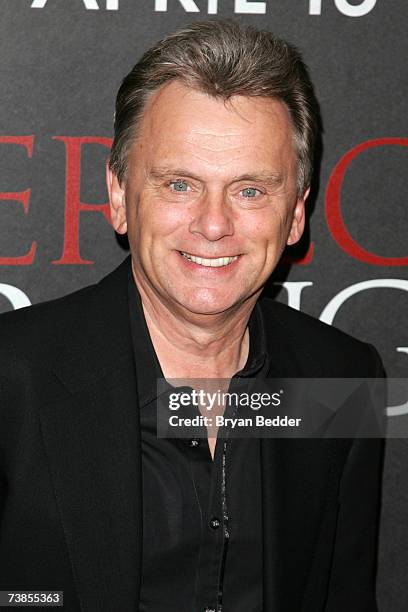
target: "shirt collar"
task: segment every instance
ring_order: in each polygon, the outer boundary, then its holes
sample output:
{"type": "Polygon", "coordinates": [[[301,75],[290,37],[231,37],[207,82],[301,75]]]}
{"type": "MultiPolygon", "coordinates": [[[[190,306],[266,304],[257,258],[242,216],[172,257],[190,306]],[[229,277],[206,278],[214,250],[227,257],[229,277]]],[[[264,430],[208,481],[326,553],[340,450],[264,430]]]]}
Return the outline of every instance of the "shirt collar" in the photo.
{"type": "MultiPolygon", "coordinates": [[[[129,313],[131,326],[133,347],[137,372],[137,384],[140,408],[157,398],[157,379],[164,377],[160,364],[153,346],[144,314],[141,298],[132,274],[132,269],[130,264],[128,274],[128,291],[129,313]]],[[[266,377],[269,367],[269,358],[266,343],[262,310],[257,302],[248,321],[250,342],[248,358],[245,365],[233,378],[250,377],[266,377]]]]}

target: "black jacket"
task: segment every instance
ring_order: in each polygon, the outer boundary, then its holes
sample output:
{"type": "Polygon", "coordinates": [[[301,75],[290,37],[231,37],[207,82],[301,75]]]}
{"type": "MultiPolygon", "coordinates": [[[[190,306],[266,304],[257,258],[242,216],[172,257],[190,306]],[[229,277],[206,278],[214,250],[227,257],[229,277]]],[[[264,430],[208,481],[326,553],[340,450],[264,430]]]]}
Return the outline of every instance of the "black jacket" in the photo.
{"type": "MultiPolygon", "coordinates": [[[[127,300],[128,257],[117,269],[96,284],[59,299],[4,314],[0,319],[0,590],[64,590],[64,611],[136,612],[141,572],[142,518],[140,437],[135,374],[127,300]]],[[[375,612],[375,569],[383,443],[381,439],[262,439],[262,462],[264,565],[264,612],[375,612]]],[[[261,299],[269,351],[281,377],[383,377],[383,366],[374,348],[310,317],[271,300],[261,299]]],[[[168,611],[176,612],[169,601],[168,611]]]]}

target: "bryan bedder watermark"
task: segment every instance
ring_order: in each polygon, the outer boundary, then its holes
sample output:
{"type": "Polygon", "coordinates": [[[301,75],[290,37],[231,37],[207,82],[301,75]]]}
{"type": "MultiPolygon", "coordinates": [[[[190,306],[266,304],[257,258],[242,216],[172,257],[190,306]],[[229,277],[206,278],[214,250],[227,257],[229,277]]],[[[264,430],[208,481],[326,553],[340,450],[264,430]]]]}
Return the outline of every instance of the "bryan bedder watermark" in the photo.
{"type": "Polygon", "coordinates": [[[231,381],[198,379],[192,380],[158,380],[157,391],[157,435],[162,438],[253,437],[297,437],[301,438],[342,437],[384,437],[386,433],[385,409],[387,398],[386,380],[381,378],[371,379],[269,379],[232,378],[231,381]]]}
{"type": "Polygon", "coordinates": [[[193,416],[181,416],[177,414],[170,415],[168,419],[169,426],[185,428],[198,427],[210,429],[217,428],[229,428],[234,429],[238,428],[269,427],[298,427],[303,418],[291,418],[286,415],[269,418],[262,414],[247,417],[229,416],[222,414],[211,414],[225,407],[234,407],[249,408],[255,412],[263,408],[281,406],[283,391],[273,393],[263,392],[225,392],[219,389],[213,392],[193,388],[189,391],[171,392],[168,398],[168,408],[172,411],[178,411],[183,407],[202,409],[208,414],[197,414],[193,416]]]}
{"type": "Polygon", "coordinates": [[[230,427],[233,429],[237,428],[260,427],[299,427],[303,418],[289,418],[288,416],[280,417],[268,418],[262,415],[257,415],[254,417],[227,417],[220,415],[213,417],[198,415],[194,417],[181,417],[173,415],[169,417],[169,425],[172,427],[204,427],[211,428],[230,427]]]}

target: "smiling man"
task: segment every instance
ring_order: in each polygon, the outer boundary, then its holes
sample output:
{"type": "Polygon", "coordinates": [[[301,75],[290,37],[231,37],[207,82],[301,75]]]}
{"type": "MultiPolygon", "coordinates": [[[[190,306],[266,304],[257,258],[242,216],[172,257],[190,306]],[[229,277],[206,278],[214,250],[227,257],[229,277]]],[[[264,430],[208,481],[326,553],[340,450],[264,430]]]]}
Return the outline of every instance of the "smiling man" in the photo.
{"type": "MultiPolygon", "coordinates": [[[[121,181],[112,169],[107,172],[114,228],[121,233],[127,232],[131,248],[133,276],[139,291],[153,344],[166,378],[208,378],[229,379],[246,364],[249,348],[248,320],[262,289],[279,259],[286,244],[297,242],[303,232],[305,216],[304,204],[310,187],[297,188],[297,157],[290,114],[283,102],[272,98],[235,95],[226,100],[189,87],[179,79],[173,79],[158,90],[146,105],[136,138],[130,149],[127,162],[126,179],[121,181]]],[[[210,450],[214,455],[215,439],[210,438],[210,450]]]]}
{"type": "Polygon", "coordinates": [[[303,236],[318,121],[309,75],[296,49],[269,33],[230,21],[194,22],[151,47],[122,82],[116,102],[115,135],[107,171],[112,223],[118,234],[127,233],[131,254],[116,270],[97,284],[57,300],[2,316],[0,320],[2,339],[0,465],[0,589],[63,590],[65,610],[169,612],[375,612],[375,574],[382,452],[381,439],[284,439],[217,436],[217,428],[203,426],[204,436],[184,439],[157,436],[158,379],[165,379],[173,392],[172,379],[220,380],[231,393],[240,385],[273,377],[327,378],[382,377],[383,368],[375,348],[261,295],[285,248],[303,236]]]}

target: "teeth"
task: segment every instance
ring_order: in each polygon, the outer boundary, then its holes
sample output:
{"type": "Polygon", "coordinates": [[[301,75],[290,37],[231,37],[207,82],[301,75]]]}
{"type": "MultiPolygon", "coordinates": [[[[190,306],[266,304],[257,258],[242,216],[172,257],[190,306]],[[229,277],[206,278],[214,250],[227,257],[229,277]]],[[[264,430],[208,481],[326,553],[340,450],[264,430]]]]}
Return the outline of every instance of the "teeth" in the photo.
{"type": "Polygon", "coordinates": [[[225,266],[236,260],[239,256],[227,257],[213,258],[209,259],[205,258],[197,257],[185,252],[181,252],[182,255],[191,261],[198,264],[208,267],[220,267],[225,266]]]}

